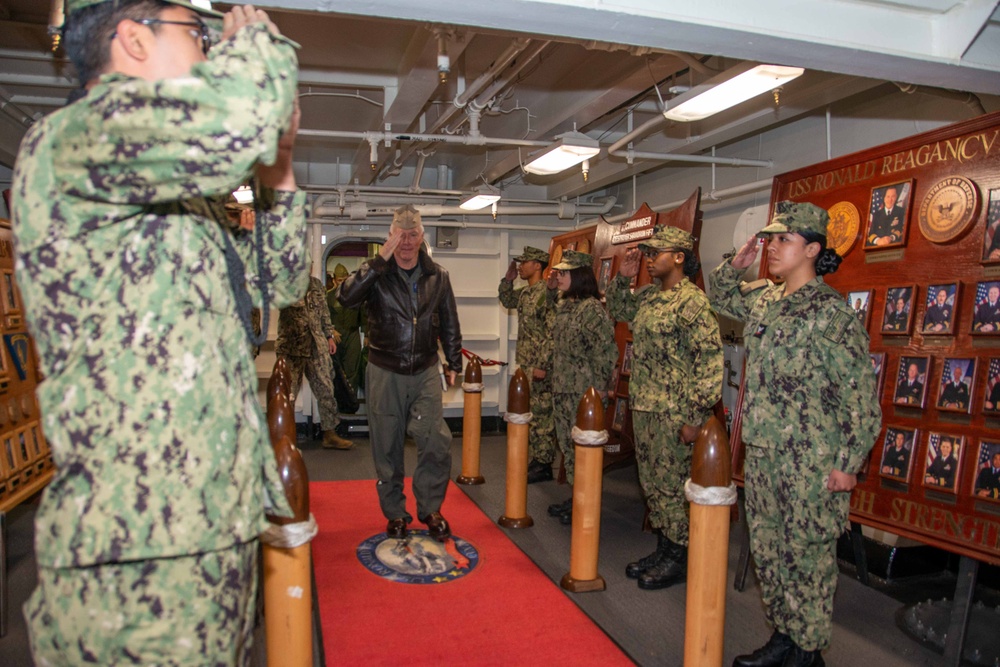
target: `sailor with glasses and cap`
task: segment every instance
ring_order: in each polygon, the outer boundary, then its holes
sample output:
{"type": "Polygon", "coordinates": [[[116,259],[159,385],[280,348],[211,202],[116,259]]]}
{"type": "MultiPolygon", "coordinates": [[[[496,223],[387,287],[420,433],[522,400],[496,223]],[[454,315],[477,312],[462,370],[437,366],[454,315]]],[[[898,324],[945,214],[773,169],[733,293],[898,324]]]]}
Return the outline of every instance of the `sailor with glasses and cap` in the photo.
{"type": "Polygon", "coordinates": [[[292,148],[297,127],[295,52],[264,13],[247,4],[223,14],[186,0],[66,0],[62,42],[82,84],[76,100],[33,125],[23,140],[13,176],[13,214],[18,278],[44,379],[37,391],[56,471],[36,514],[38,586],[25,606],[35,664],[246,664],[249,659],[256,600],[258,536],[266,526],[265,513],[289,517],[257,392],[258,380],[251,352],[250,307],[281,307],[301,299],[307,286],[304,193],[298,191],[292,169],[292,148]],[[232,191],[254,177],[259,205],[253,231],[229,224],[224,206],[232,191]],[[221,28],[219,43],[212,45],[211,23],[221,28]]]}

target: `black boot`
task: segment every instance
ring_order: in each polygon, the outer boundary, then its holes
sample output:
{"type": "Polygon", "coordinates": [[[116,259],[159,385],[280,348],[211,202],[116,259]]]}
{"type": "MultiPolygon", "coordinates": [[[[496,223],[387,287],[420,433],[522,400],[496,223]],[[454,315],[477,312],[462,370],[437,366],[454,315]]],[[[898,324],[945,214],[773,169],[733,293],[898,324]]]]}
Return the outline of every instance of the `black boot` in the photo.
{"type": "Polygon", "coordinates": [[[662,561],[665,557],[668,541],[661,531],[657,531],[657,544],[656,548],[653,552],[637,561],[628,563],[625,573],[627,577],[631,579],[636,579],[647,570],[662,561]]]}
{"type": "Polygon", "coordinates": [[[820,650],[807,651],[795,645],[792,649],[785,654],[781,667],[823,667],[825,663],[822,657],[820,650]]]}
{"type": "Polygon", "coordinates": [[[664,558],[657,564],[649,568],[638,577],[638,588],[646,590],[656,590],[666,588],[674,584],[686,580],[687,547],[673,542],[666,537],[667,546],[664,558]]]}
{"type": "Polygon", "coordinates": [[[733,663],[733,667],[781,667],[786,655],[796,648],[794,643],[788,635],[775,631],[765,645],[749,654],[740,655],[736,657],[733,663]]]}
{"type": "Polygon", "coordinates": [[[528,465],[527,474],[527,483],[531,484],[545,481],[549,481],[553,479],[553,475],[551,463],[547,464],[533,459],[528,465]]]}
{"type": "Polygon", "coordinates": [[[559,517],[567,513],[571,513],[573,500],[571,496],[569,499],[561,503],[554,503],[548,507],[548,515],[555,517],[559,517]]]}

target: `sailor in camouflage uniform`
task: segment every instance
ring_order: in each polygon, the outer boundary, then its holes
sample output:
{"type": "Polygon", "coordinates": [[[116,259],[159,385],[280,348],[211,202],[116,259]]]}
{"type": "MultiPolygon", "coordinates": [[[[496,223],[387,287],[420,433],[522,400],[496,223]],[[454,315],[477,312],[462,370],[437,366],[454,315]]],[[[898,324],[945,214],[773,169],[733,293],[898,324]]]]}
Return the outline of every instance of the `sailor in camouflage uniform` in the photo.
{"type": "Polygon", "coordinates": [[[649,590],[665,588],[683,579],[686,572],[689,518],[684,486],[691,473],[691,443],[721,397],[723,358],[718,322],[703,291],[688,279],[697,275],[701,268],[694,251],[694,237],[677,227],[657,226],[651,238],[626,254],[620,271],[607,290],[608,309],[614,320],[632,322],[634,358],[628,387],[639,475],[650,512],[649,521],[657,533],[657,548],[652,554],[627,565],[626,576],[638,580],[638,587],[649,590]],[[648,284],[633,294],[629,287],[630,279],[639,272],[640,253],[645,255],[650,276],[660,282],[658,286],[648,284]]]}
{"type": "Polygon", "coordinates": [[[310,276],[306,297],[280,310],[275,353],[286,359],[292,382],[292,399],[298,396],[304,371],[319,406],[320,420],[323,431],[322,447],[346,451],[354,447],[352,442],[339,436],[334,429],[339,422],[337,401],[334,394],[331,355],[336,352],[339,335],[331,323],[324,284],[314,276],[310,276]]]}
{"type": "Polygon", "coordinates": [[[549,254],[540,249],[525,245],[522,255],[514,257],[498,289],[499,299],[504,308],[517,308],[518,324],[516,361],[530,379],[530,407],[532,415],[529,431],[529,451],[528,484],[553,479],[552,466],[557,450],[552,412],[551,368],[552,360],[552,328],[555,316],[554,304],[547,297],[547,286],[541,275],[549,263],[549,254]],[[512,286],[516,276],[528,282],[527,286],[517,290],[512,286]]]}
{"type": "Polygon", "coordinates": [[[222,41],[206,55],[202,20],[221,15],[185,2],[68,0],[64,44],[88,90],[85,96],[33,125],[23,140],[13,179],[18,278],[44,378],[37,394],[57,470],[35,515],[38,586],[25,607],[36,665],[116,664],[205,665],[245,664],[249,658],[256,594],[258,535],[267,527],[264,512],[290,517],[257,395],[258,381],[248,339],[250,300],[262,305],[261,288],[279,308],[300,298],[305,290],[305,194],[296,190],[291,153],[295,127],[296,55],[263,13],[248,6],[234,8],[226,17],[222,41]],[[263,235],[263,272],[259,274],[253,233],[228,224],[224,203],[256,170],[262,209],[254,224],[263,235]]]}
{"type": "MultiPolygon", "coordinates": [[[[614,324],[599,300],[599,292],[593,270],[593,258],[590,254],[574,251],[565,251],[561,262],[553,267],[548,284],[550,292],[554,282],[560,292],[552,335],[553,341],[552,381],[554,418],[558,444],[563,454],[567,480],[571,486],[574,478],[575,449],[572,432],[579,403],[586,391],[593,386],[603,396],[611,389],[611,378],[618,352],[614,337],[614,324]]],[[[548,509],[550,515],[557,517],[565,525],[571,524],[572,500],[571,496],[567,501],[551,505],[548,509]]]]}
{"type": "Polygon", "coordinates": [[[770,235],[767,254],[769,272],[784,279],[782,286],[763,280],[747,284],[740,279],[757,254],[757,238],[751,238],[735,256],[711,273],[712,302],[717,311],[745,321],[744,338],[747,349],[742,437],[746,447],[746,507],[753,554],[767,616],[775,631],[768,643],[753,653],[737,657],[733,666],[746,667],[824,665],[821,653],[829,644],[832,630],[832,604],[838,573],[835,555],[836,541],[847,525],[850,493],[880,429],[881,416],[868,349],[869,336],[841,295],[825,284],[821,276],[836,270],[841,258],[826,245],[827,211],[813,204],[782,202],[785,212],[777,215],[760,233],[770,235]]]}

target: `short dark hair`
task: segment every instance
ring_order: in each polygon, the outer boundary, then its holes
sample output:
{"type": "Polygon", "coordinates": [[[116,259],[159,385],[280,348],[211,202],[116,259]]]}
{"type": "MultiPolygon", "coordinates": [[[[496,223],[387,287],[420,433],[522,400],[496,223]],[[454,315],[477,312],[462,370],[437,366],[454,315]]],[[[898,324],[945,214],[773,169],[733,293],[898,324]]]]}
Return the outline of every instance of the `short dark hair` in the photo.
{"type": "Polygon", "coordinates": [[[160,0],[118,0],[114,2],[102,2],[74,11],[66,20],[63,30],[63,44],[67,55],[77,72],[81,86],[98,77],[106,71],[110,58],[110,44],[119,22],[126,19],[137,20],[145,18],[157,18],[162,11],[171,5],[160,0]]]}
{"type": "Polygon", "coordinates": [[[566,271],[570,277],[570,286],[563,294],[564,298],[580,299],[590,297],[600,299],[600,293],[596,279],[592,267],[586,266],[584,267],[579,267],[566,271]]]}

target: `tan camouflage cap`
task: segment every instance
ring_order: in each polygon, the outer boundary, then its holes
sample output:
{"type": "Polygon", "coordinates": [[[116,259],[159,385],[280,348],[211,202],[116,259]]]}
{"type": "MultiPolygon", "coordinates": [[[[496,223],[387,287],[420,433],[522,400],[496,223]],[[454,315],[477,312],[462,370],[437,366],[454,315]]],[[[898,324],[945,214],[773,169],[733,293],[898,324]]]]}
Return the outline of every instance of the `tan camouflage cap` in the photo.
{"type": "Polygon", "coordinates": [[[801,203],[784,201],[777,204],[776,209],[785,211],[775,215],[767,226],[760,230],[759,234],[768,234],[790,232],[796,233],[811,232],[824,237],[827,235],[827,226],[829,222],[829,213],[821,207],[807,202],[801,203]]]}
{"type": "Polygon", "coordinates": [[[661,225],[654,226],[653,236],[638,245],[638,248],[641,252],[647,249],[664,250],[675,249],[692,251],[694,246],[694,237],[689,233],[676,227],[661,225]]]}
{"type": "Polygon", "coordinates": [[[552,268],[562,271],[570,270],[583,267],[593,267],[593,257],[591,254],[579,252],[574,250],[568,250],[563,253],[561,261],[552,268]]]}
{"type": "Polygon", "coordinates": [[[408,204],[398,208],[394,211],[392,224],[400,229],[405,229],[422,228],[422,222],[420,212],[412,205],[408,204]]]}
{"type": "Polygon", "coordinates": [[[335,278],[346,278],[349,274],[347,268],[343,264],[339,263],[335,266],[333,274],[335,278]]]}
{"type": "Polygon", "coordinates": [[[521,255],[513,257],[516,262],[535,261],[542,263],[548,264],[550,260],[550,254],[540,249],[530,246],[525,246],[521,255]]]}
{"type": "MultiPolygon", "coordinates": [[[[220,12],[218,12],[195,3],[190,0],[164,0],[165,2],[190,9],[208,17],[221,19],[225,16],[220,12]]],[[[104,2],[112,1],[117,2],[117,0],[65,0],[65,15],[68,16],[75,11],[104,2]]],[[[210,2],[201,3],[210,6],[210,2]]]]}

